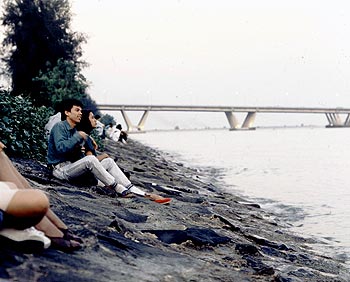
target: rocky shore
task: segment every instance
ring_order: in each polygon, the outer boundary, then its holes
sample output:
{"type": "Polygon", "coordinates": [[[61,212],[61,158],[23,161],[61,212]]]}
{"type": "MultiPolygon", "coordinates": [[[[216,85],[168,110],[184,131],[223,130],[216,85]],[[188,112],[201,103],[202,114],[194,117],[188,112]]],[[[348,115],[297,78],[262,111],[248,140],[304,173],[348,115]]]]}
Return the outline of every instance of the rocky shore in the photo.
{"type": "Polygon", "coordinates": [[[106,140],[105,150],[111,157],[116,158],[119,166],[130,172],[132,182],[145,190],[173,198],[169,205],[161,205],[143,198],[116,198],[100,187],[79,187],[50,178],[44,164],[27,160],[13,159],[15,165],[33,186],[48,193],[52,208],[76,234],[84,239],[84,249],[71,254],[49,249],[37,254],[23,254],[1,247],[0,281],[135,281],[274,281],[278,282],[301,281],[350,281],[349,271],[338,261],[315,252],[312,247],[315,241],[292,234],[285,223],[280,221],[277,215],[268,213],[260,208],[258,204],[248,202],[241,198],[223,192],[217,179],[216,170],[189,168],[176,161],[170,156],[131,140],[127,145],[106,140]]]}

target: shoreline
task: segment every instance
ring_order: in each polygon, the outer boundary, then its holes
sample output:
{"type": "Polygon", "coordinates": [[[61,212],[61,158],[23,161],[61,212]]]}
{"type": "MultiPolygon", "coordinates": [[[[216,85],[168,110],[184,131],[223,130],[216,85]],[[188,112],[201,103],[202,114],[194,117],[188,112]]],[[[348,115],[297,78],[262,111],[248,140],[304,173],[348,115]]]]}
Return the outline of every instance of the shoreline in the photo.
{"type": "Polygon", "coordinates": [[[142,198],[121,199],[109,197],[102,187],[79,187],[47,177],[46,167],[36,162],[25,160],[13,160],[17,168],[30,181],[33,186],[49,194],[52,208],[85,243],[85,249],[71,254],[67,254],[49,249],[40,254],[20,254],[7,250],[2,250],[1,254],[2,260],[0,278],[22,281],[199,281],[349,281],[350,275],[342,262],[316,253],[310,246],[318,242],[311,238],[304,238],[289,231],[285,223],[280,221],[277,216],[263,210],[256,204],[245,199],[223,191],[210,173],[206,175],[202,170],[187,167],[173,160],[170,156],[131,139],[127,145],[107,140],[105,150],[112,158],[118,158],[117,164],[131,173],[131,182],[147,191],[157,193],[174,198],[170,205],[163,206],[142,198]]]}
{"type": "MultiPolygon", "coordinates": [[[[277,214],[279,218],[289,223],[289,227],[290,231],[300,236],[309,237],[320,242],[317,246],[317,250],[321,253],[342,261],[350,268],[350,258],[349,256],[350,246],[346,236],[348,229],[346,223],[343,230],[339,229],[333,229],[333,223],[341,221],[334,218],[334,214],[337,214],[338,210],[332,211],[319,211],[319,213],[313,213],[318,206],[313,206],[309,200],[308,205],[297,202],[294,196],[293,201],[289,201],[288,197],[277,199],[270,193],[268,193],[269,197],[264,196],[264,192],[259,194],[259,191],[264,191],[270,180],[261,183],[265,189],[260,189],[260,184],[256,181],[254,181],[255,176],[251,175],[244,181],[236,180],[235,174],[239,174],[241,169],[232,170],[233,164],[227,161],[219,147],[218,153],[224,160],[222,165],[217,161],[211,162],[210,158],[200,155],[204,152],[208,152],[208,155],[214,157],[216,150],[209,141],[205,143],[204,148],[210,147],[205,151],[201,152],[201,146],[199,149],[187,149],[183,142],[178,145],[170,140],[176,137],[174,130],[173,134],[157,136],[155,132],[150,132],[151,136],[148,138],[145,136],[135,136],[136,140],[143,141],[148,145],[157,149],[170,156],[175,158],[190,167],[201,170],[210,171],[206,166],[208,164],[212,165],[218,172],[219,181],[217,187],[224,187],[224,192],[230,193],[261,205],[262,209],[273,214],[277,214]],[[312,219],[322,215],[324,219],[310,223],[312,219]],[[248,190],[244,183],[249,184],[251,182],[256,184],[248,190]],[[259,186],[258,195],[254,194],[259,186]],[[166,138],[170,139],[167,145],[166,138]],[[154,141],[158,139],[161,141],[154,141]]],[[[198,140],[192,137],[196,135],[186,135],[185,139],[189,140],[189,147],[192,148],[191,143],[195,145],[198,140]]],[[[222,131],[220,135],[213,134],[211,140],[224,139],[226,132],[222,131]]],[[[305,127],[287,129],[306,130],[310,132],[317,127],[305,127]]],[[[318,127],[322,131],[326,133],[327,129],[323,127],[318,127]]],[[[199,139],[208,137],[210,136],[202,134],[199,139]]],[[[272,190],[276,190],[276,185],[280,187],[276,184],[271,186],[272,190]]],[[[265,128],[271,132],[275,128],[265,128]]],[[[306,179],[306,185],[310,184],[306,179]]],[[[334,191],[333,195],[338,195],[334,191]]],[[[220,145],[224,142],[218,142],[220,145]]],[[[246,163],[244,167],[248,167],[246,163]]],[[[283,181],[279,184],[283,185],[283,181]]],[[[318,202],[319,205],[323,204],[318,202]]]]}

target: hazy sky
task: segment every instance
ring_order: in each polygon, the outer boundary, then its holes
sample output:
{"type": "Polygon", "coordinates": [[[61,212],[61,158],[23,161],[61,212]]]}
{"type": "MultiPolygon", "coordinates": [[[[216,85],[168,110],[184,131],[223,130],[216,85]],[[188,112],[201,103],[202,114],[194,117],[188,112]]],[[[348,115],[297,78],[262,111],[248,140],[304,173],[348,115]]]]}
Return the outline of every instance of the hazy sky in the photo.
{"type": "Polygon", "coordinates": [[[90,94],[99,103],[142,104],[204,105],[281,106],[350,107],[350,1],[295,0],[291,1],[275,0],[181,0],[147,0],[142,1],[94,0],[73,0],[72,5],[74,16],[74,30],[86,33],[89,38],[85,49],[85,59],[92,65],[83,72],[91,83],[90,94]]]}
{"type": "Polygon", "coordinates": [[[84,59],[91,65],[83,72],[91,84],[89,93],[99,103],[141,104],[264,106],[287,106],[350,107],[350,2],[346,0],[325,1],[321,0],[180,0],[71,0],[73,16],[73,30],[85,33],[88,37],[88,43],[84,46],[84,59]]]}
{"type": "Polygon", "coordinates": [[[302,1],[261,0],[251,1],[219,0],[215,1],[195,0],[175,1],[171,0],[124,1],[112,0],[73,0],[74,29],[85,33],[89,36],[88,44],[84,47],[86,60],[92,65],[84,72],[91,84],[90,94],[100,103],[238,105],[321,106],[350,106],[350,3],[346,1],[318,1],[314,0],[302,1]]]}

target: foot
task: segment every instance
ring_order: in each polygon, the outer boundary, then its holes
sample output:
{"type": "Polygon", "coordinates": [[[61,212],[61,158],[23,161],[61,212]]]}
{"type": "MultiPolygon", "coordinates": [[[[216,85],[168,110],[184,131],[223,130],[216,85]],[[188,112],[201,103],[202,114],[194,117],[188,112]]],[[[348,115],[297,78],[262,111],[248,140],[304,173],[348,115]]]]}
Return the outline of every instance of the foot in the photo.
{"type": "Polygon", "coordinates": [[[83,243],[83,240],[78,236],[73,233],[68,229],[60,229],[63,233],[64,234],[63,238],[67,240],[73,240],[79,243],[83,243]]]}
{"type": "Polygon", "coordinates": [[[78,242],[74,240],[70,239],[71,240],[67,239],[58,237],[51,237],[51,247],[57,250],[63,251],[64,252],[69,253],[73,252],[82,248],[82,245],[78,242]]]}
{"type": "Polygon", "coordinates": [[[169,198],[165,198],[159,195],[155,194],[145,194],[145,198],[148,198],[150,200],[160,204],[167,204],[171,202],[171,199],[169,198]]]}
{"type": "Polygon", "coordinates": [[[117,184],[115,188],[116,191],[118,196],[124,198],[131,198],[136,196],[132,193],[131,193],[130,189],[132,186],[131,184],[131,186],[127,188],[126,188],[123,186],[119,184],[117,184]]]}

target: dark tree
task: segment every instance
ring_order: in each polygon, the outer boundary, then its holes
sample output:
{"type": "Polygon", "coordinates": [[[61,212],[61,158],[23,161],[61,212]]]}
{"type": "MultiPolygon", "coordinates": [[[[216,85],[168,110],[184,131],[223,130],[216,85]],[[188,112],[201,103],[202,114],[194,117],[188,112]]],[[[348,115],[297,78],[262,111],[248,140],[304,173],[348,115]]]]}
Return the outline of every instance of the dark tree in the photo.
{"type": "Polygon", "coordinates": [[[5,36],[2,49],[2,59],[6,64],[8,72],[12,78],[12,94],[17,95],[22,94],[30,96],[36,105],[50,105],[49,93],[42,91],[42,86],[38,80],[32,80],[39,75],[40,71],[45,72],[47,71],[48,66],[55,67],[60,59],[64,61],[69,61],[75,65],[84,64],[78,61],[82,54],[82,50],[81,45],[86,41],[84,35],[72,31],[70,26],[71,20],[70,4],[68,0],[4,0],[4,14],[1,20],[5,28],[5,36]]]}
{"type": "Polygon", "coordinates": [[[69,98],[73,98],[81,100],[85,108],[92,109],[96,114],[97,108],[96,104],[86,92],[86,90],[88,87],[88,83],[85,78],[81,73],[81,69],[76,65],[69,61],[64,61],[59,59],[56,66],[52,67],[48,64],[48,69],[44,72],[40,71],[39,76],[33,79],[33,81],[37,82],[40,87],[40,96],[49,100],[49,105],[55,105],[65,99],[69,98]],[[49,95],[45,94],[49,92],[49,95]]]}

